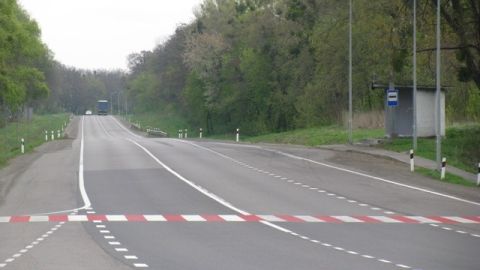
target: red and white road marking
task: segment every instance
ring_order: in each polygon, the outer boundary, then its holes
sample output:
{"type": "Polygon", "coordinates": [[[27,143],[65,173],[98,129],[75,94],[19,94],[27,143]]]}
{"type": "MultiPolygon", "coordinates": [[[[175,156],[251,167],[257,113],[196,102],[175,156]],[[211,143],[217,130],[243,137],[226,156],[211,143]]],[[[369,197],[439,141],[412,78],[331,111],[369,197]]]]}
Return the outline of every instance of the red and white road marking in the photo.
{"type": "Polygon", "coordinates": [[[93,222],[97,221],[114,222],[265,222],[263,221],[275,223],[278,222],[303,223],[364,223],[373,224],[377,223],[416,224],[480,224],[480,216],[404,216],[400,215],[380,216],[333,216],[311,215],[234,215],[149,215],[134,214],[126,215],[107,215],[99,214],[77,215],[65,215],[60,215],[15,216],[0,216],[0,223],[18,223],[51,222],[93,222]]]}

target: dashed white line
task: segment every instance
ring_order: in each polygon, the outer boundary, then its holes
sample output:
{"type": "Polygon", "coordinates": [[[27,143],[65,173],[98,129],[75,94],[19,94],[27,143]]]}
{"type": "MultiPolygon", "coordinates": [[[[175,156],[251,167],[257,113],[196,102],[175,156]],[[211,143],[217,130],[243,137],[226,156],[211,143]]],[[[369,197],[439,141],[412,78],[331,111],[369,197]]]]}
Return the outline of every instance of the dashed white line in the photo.
{"type": "Polygon", "coordinates": [[[148,268],[148,265],[147,264],[139,263],[135,263],[134,265],[133,263],[134,267],[141,268],[148,268]]]}
{"type": "Polygon", "coordinates": [[[125,255],[124,258],[128,260],[136,260],[139,258],[137,256],[133,255],[125,255]]]}

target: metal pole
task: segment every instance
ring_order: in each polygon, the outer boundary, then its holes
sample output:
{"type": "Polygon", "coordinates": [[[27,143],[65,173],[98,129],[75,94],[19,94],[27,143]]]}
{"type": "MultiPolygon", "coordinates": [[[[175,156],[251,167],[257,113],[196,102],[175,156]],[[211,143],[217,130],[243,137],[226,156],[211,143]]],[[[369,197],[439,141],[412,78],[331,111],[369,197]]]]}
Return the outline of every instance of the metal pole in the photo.
{"type": "Polygon", "coordinates": [[[348,84],[349,90],[349,117],[348,121],[349,135],[349,144],[353,144],[352,127],[352,76],[352,0],[350,0],[349,3],[349,80],[348,84]]]}
{"type": "Polygon", "coordinates": [[[437,169],[440,171],[442,167],[441,150],[441,83],[441,72],[440,41],[440,36],[441,38],[440,29],[440,0],[437,0],[437,14],[436,37],[436,96],[436,100],[435,104],[436,110],[435,114],[436,126],[435,124],[436,130],[436,153],[437,169]]]}
{"type": "Polygon", "coordinates": [[[417,0],[413,0],[413,149],[417,151],[417,73],[416,46],[416,4],[417,0]]]}

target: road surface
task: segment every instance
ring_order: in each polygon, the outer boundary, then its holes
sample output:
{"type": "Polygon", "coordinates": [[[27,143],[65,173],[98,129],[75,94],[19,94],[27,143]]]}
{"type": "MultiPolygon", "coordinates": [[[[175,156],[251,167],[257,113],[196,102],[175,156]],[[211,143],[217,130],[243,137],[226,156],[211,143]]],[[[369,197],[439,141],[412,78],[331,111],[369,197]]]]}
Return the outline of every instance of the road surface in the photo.
{"type": "Polygon", "coordinates": [[[0,172],[2,196],[0,203],[0,268],[11,269],[309,269],[418,269],[425,270],[480,269],[480,198],[478,190],[436,182],[410,173],[406,166],[390,161],[362,155],[288,146],[255,145],[198,140],[146,138],[132,132],[112,116],[76,117],[69,130],[74,139],[60,140],[43,145],[33,155],[22,157],[0,172]]]}

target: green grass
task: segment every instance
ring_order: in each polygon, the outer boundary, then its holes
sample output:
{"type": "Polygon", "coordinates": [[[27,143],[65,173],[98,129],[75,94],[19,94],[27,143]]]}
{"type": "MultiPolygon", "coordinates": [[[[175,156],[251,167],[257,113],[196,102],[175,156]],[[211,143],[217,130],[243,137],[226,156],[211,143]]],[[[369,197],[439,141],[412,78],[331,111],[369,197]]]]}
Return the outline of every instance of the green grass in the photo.
{"type": "Polygon", "coordinates": [[[437,170],[432,170],[420,167],[415,167],[415,171],[423,175],[439,181],[466,186],[472,187],[476,187],[476,184],[461,177],[451,174],[447,172],[444,179],[440,179],[440,172],[436,171],[437,170]]]}
{"type": "MultiPolygon", "coordinates": [[[[153,128],[158,128],[163,131],[168,133],[168,137],[177,137],[179,129],[183,129],[188,128],[189,125],[187,123],[183,118],[173,113],[160,113],[162,112],[154,113],[150,112],[148,113],[141,113],[132,115],[129,117],[130,122],[135,123],[139,122],[143,130],[146,130],[146,127],[149,126],[153,128]]],[[[191,132],[189,129],[189,133],[191,132]]]]}
{"type": "MultiPolygon", "coordinates": [[[[338,126],[329,126],[325,127],[319,127],[306,129],[302,129],[278,133],[269,134],[242,139],[252,142],[281,143],[284,144],[292,144],[312,146],[335,144],[344,144],[348,142],[348,133],[346,129],[338,126]]],[[[358,141],[370,138],[382,138],[384,135],[384,129],[358,129],[353,131],[353,140],[358,141]]]]}
{"type": "Polygon", "coordinates": [[[64,123],[68,123],[69,118],[69,114],[56,114],[52,115],[34,115],[31,121],[22,121],[9,123],[4,127],[0,129],[0,167],[5,165],[8,160],[20,154],[21,137],[25,139],[25,151],[28,152],[45,142],[45,130],[49,130],[49,139],[50,137],[50,131],[55,129],[55,138],[57,135],[56,130],[60,129],[64,123]]]}
{"type": "MultiPolygon", "coordinates": [[[[480,125],[468,125],[466,126],[459,126],[448,128],[446,131],[446,137],[442,139],[442,156],[447,158],[447,163],[455,167],[474,173],[476,173],[478,162],[480,162],[480,125]]],[[[416,155],[432,160],[436,160],[436,142],[434,138],[419,138],[416,155]]],[[[408,138],[398,138],[381,146],[388,150],[399,152],[405,152],[412,148],[412,139],[408,138]]]]}

